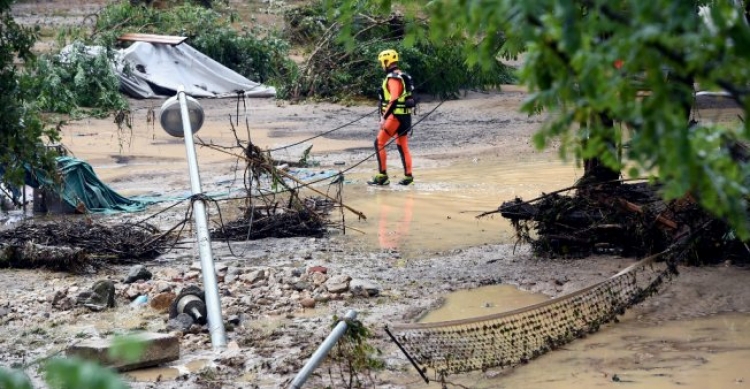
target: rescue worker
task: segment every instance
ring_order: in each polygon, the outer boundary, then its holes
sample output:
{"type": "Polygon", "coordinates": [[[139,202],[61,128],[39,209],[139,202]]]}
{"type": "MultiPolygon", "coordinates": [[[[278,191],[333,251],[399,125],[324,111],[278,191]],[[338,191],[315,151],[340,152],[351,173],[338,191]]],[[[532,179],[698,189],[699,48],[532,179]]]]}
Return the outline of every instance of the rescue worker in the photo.
{"type": "Polygon", "coordinates": [[[375,185],[388,185],[390,182],[387,170],[385,146],[390,139],[395,137],[398,150],[401,157],[405,177],[397,183],[403,185],[411,185],[414,181],[412,170],[412,160],[408,146],[408,133],[411,128],[411,114],[415,104],[413,93],[414,86],[411,77],[398,68],[399,54],[394,50],[385,50],[379,54],[378,59],[382,68],[386,73],[380,93],[380,111],[381,115],[379,132],[375,141],[375,146],[379,171],[368,184],[375,185]]]}

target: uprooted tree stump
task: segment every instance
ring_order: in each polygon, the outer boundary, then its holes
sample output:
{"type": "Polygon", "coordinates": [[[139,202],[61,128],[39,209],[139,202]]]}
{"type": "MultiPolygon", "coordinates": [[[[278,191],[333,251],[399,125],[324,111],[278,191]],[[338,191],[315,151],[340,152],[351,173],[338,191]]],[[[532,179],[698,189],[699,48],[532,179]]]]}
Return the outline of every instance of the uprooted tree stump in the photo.
{"type": "Polygon", "coordinates": [[[727,259],[746,260],[748,256],[747,246],[735,237],[729,225],[707,213],[690,196],[664,203],[657,193],[659,186],[646,183],[618,183],[618,185],[599,184],[588,186],[580,186],[542,196],[529,202],[518,198],[503,203],[496,212],[510,221],[516,232],[518,242],[529,243],[537,254],[553,257],[583,257],[597,253],[609,253],[627,256],[641,257],[679,246],[683,263],[690,264],[708,264],[727,259]],[[570,196],[560,194],[568,191],[576,191],[570,196]]]}

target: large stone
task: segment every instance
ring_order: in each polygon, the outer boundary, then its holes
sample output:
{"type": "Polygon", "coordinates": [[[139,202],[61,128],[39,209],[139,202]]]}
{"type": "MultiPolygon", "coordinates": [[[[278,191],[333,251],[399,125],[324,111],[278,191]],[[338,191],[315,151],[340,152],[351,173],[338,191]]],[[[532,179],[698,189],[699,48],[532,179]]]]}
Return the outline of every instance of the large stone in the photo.
{"type": "Polygon", "coordinates": [[[326,267],[322,266],[313,266],[307,269],[307,273],[311,274],[316,273],[318,273],[327,274],[328,270],[326,267]]]}
{"type": "Polygon", "coordinates": [[[264,269],[258,269],[257,270],[253,270],[241,275],[239,278],[244,282],[252,284],[262,280],[264,280],[268,277],[264,269]]]}
{"type": "Polygon", "coordinates": [[[301,282],[296,282],[292,285],[290,286],[296,291],[301,291],[306,290],[310,288],[310,284],[309,283],[300,281],[301,282]]]}
{"type": "Polygon", "coordinates": [[[90,309],[96,311],[100,311],[108,308],[115,307],[115,287],[113,282],[108,280],[100,280],[95,283],[89,291],[85,291],[77,296],[77,303],[81,304],[90,309]]]}
{"type": "Polygon", "coordinates": [[[159,293],[168,292],[172,290],[172,285],[170,285],[170,283],[163,281],[159,281],[154,284],[153,289],[157,292],[159,293]]]}
{"type": "Polygon", "coordinates": [[[314,285],[319,286],[323,284],[328,280],[328,276],[324,273],[323,273],[316,272],[312,274],[312,280],[314,285]]]}
{"type": "Polygon", "coordinates": [[[150,307],[160,312],[167,312],[170,306],[176,298],[176,294],[172,292],[164,292],[157,295],[152,299],[150,301],[150,307]]]}
{"type": "Polygon", "coordinates": [[[336,275],[329,278],[324,284],[328,292],[333,293],[341,293],[346,292],[349,288],[349,282],[352,278],[347,275],[336,275]]]}
{"type": "Polygon", "coordinates": [[[185,313],[181,313],[167,322],[166,329],[169,331],[179,331],[183,333],[187,332],[194,323],[193,317],[185,313]]]}
{"type": "Polygon", "coordinates": [[[365,297],[375,297],[379,295],[381,290],[380,286],[370,281],[359,279],[350,280],[349,289],[354,296],[365,297]]]}
{"type": "Polygon", "coordinates": [[[141,265],[134,265],[130,270],[128,274],[123,281],[126,283],[132,283],[141,280],[149,280],[152,278],[152,274],[145,266],[141,265]]]}
{"type": "Polygon", "coordinates": [[[141,292],[137,286],[137,285],[133,284],[126,288],[122,294],[130,300],[134,299],[140,295],[141,295],[141,292]]]}
{"type": "Polygon", "coordinates": [[[179,359],[180,353],[180,344],[177,337],[170,334],[148,333],[141,333],[136,336],[134,342],[143,343],[143,351],[138,359],[134,361],[127,361],[109,358],[110,349],[113,347],[113,338],[103,339],[94,339],[86,340],[71,346],[66,350],[67,357],[75,357],[96,362],[106,366],[109,366],[120,371],[126,371],[145,367],[156,366],[161,364],[179,359]]]}
{"type": "Polygon", "coordinates": [[[166,268],[161,270],[161,278],[166,280],[169,281],[181,281],[183,272],[175,268],[166,268]]]}

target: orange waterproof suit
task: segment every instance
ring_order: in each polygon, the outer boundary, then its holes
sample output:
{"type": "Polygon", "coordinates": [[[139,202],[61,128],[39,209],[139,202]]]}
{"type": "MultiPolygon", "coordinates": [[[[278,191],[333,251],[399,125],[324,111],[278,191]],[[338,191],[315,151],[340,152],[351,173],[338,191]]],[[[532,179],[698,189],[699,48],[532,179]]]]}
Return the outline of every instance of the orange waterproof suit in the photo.
{"type": "Polygon", "coordinates": [[[387,174],[387,165],[386,161],[387,157],[385,146],[391,138],[396,137],[396,142],[401,158],[404,169],[405,175],[411,176],[412,172],[412,160],[408,146],[408,139],[407,135],[411,127],[411,108],[406,107],[404,103],[406,92],[405,82],[401,76],[402,72],[397,69],[393,69],[386,77],[383,83],[381,101],[381,126],[375,141],[379,172],[382,174],[387,174]]]}

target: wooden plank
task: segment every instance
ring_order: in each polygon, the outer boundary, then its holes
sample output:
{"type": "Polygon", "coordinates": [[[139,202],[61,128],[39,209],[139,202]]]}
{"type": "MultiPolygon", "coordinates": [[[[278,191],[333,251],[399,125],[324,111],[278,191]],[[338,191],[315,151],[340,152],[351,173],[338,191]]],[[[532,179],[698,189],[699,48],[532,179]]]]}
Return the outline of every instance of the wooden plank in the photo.
{"type": "MultiPolygon", "coordinates": [[[[644,212],[642,208],[638,205],[630,202],[624,199],[618,198],[618,201],[625,209],[643,214],[644,212]]],[[[669,228],[674,229],[678,227],[677,223],[665,217],[660,214],[656,216],[656,221],[669,228]]]]}
{"type": "Polygon", "coordinates": [[[184,42],[188,37],[172,36],[152,34],[130,33],[126,33],[119,37],[118,40],[125,41],[143,41],[153,43],[161,44],[178,45],[184,42]]]}

